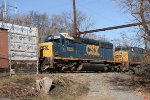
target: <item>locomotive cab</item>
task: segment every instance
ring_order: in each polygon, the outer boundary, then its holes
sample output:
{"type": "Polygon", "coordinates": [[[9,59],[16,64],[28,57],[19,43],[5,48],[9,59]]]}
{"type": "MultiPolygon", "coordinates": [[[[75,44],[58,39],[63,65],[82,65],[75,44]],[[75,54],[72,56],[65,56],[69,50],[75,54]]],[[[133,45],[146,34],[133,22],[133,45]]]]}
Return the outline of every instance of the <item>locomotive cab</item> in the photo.
{"type": "Polygon", "coordinates": [[[39,56],[40,54],[39,61],[39,70],[42,71],[43,71],[48,68],[53,68],[53,61],[54,57],[53,52],[53,43],[55,42],[59,42],[60,44],[60,39],[61,41],[60,36],[61,35],[56,35],[58,34],[54,35],[51,35],[46,38],[44,42],[39,44],[39,56]]]}
{"type": "Polygon", "coordinates": [[[39,67],[40,71],[43,71],[48,68],[53,68],[54,61],[54,57],[57,57],[58,53],[57,55],[59,49],[62,48],[63,48],[64,42],[68,42],[64,40],[66,39],[64,38],[70,39],[70,40],[74,38],[70,37],[67,33],[62,33],[58,34],[56,33],[54,34],[53,34],[47,37],[44,41],[44,42],[39,44],[39,56],[40,54],[39,61],[39,67]]]}
{"type": "Polygon", "coordinates": [[[115,62],[128,62],[128,52],[127,52],[123,50],[118,50],[114,52],[114,58],[115,62]]]}

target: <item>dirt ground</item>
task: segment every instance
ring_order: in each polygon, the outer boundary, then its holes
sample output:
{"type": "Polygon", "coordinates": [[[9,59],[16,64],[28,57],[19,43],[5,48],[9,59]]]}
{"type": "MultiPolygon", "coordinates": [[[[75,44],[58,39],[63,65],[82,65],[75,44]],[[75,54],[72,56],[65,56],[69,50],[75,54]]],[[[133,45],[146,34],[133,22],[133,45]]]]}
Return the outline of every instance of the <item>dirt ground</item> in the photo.
{"type": "Polygon", "coordinates": [[[139,87],[135,84],[131,84],[131,79],[132,81],[134,77],[132,77],[129,75],[122,73],[102,73],[100,74],[90,74],[89,89],[90,87],[90,89],[87,96],[82,99],[87,100],[150,100],[150,93],[145,91],[143,91],[143,88],[139,86],[139,87]]]}
{"type": "Polygon", "coordinates": [[[19,76],[15,75],[11,77],[1,77],[0,86],[0,98],[9,98],[13,100],[150,100],[150,91],[150,86],[146,89],[135,80],[139,80],[139,77],[138,77],[124,73],[61,73],[57,74],[27,75],[23,75],[19,76]],[[45,96],[37,92],[35,88],[35,80],[44,77],[48,77],[52,78],[54,81],[54,86],[51,90],[49,94],[45,96]]]}

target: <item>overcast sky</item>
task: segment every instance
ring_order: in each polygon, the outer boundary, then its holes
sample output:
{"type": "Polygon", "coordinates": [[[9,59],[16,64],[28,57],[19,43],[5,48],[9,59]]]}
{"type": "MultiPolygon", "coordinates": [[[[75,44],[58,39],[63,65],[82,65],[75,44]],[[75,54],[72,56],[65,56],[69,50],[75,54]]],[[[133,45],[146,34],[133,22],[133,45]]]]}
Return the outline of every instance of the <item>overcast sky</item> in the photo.
{"type": "MultiPolygon", "coordinates": [[[[91,18],[91,22],[94,22],[95,24],[96,25],[92,28],[94,29],[107,27],[111,26],[115,26],[125,24],[131,23],[132,22],[132,18],[129,14],[125,13],[124,14],[122,9],[121,11],[121,7],[114,1],[116,0],[76,0],[77,4],[77,9],[85,13],[91,18]]],[[[16,4],[13,2],[16,2],[18,9],[18,13],[24,13],[33,10],[42,13],[48,13],[49,15],[58,14],[59,14],[65,11],[72,12],[72,0],[7,0],[11,6],[16,4]]],[[[96,33],[98,34],[105,35],[108,40],[111,40],[115,38],[115,37],[117,38],[119,37],[119,33],[123,32],[123,31],[129,34],[133,34],[134,33],[130,32],[134,30],[131,28],[124,28],[126,29],[121,29],[110,31],[96,33]]],[[[11,9],[13,13],[13,11],[15,10],[11,9]]]]}

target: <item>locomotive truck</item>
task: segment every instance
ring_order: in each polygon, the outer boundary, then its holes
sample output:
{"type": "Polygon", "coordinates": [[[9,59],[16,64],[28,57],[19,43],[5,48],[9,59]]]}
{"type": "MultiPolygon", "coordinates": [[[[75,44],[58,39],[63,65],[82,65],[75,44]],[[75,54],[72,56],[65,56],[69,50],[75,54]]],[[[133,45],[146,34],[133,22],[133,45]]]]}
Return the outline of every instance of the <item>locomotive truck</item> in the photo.
{"type": "MultiPolygon", "coordinates": [[[[77,71],[96,71],[94,72],[103,71],[125,71],[129,70],[131,65],[135,65],[133,66],[140,64],[140,62],[137,63],[137,61],[131,62],[132,61],[133,61],[130,56],[132,53],[129,52],[131,48],[116,48],[115,52],[113,52],[113,44],[109,42],[91,39],[86,38],[74,37],[73,37],[66,33],[57,33],[47,37],[43,43],[40,43],[39,48],[39,68],[40,72],[47,71],[45,70],[54,71],[63,71],[61,72],[68,71],[72,71],[70,72],[77,71]]],[[[141,48],[141,54],[143,57],[143,52],[141,48]]]]}

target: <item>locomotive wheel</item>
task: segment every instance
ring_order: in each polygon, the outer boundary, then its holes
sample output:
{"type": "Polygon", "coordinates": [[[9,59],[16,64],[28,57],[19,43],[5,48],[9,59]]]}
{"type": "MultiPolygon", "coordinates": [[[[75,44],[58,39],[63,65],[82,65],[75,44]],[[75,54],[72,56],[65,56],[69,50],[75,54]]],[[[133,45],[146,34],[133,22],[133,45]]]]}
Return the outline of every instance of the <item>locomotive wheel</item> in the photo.
{"type": "Polygon", "coordinates": [[[108,67],[104,67],[104,72],[108,72],[108,67]]]}
{"type": "Polygon", "coordinates": [[[71,70],[71,72],[76,71],[76,67],[72,67],[71,70]]]}
{"type": "Polygon", "coordinates": [[[44,60],[44,62],[40,64],[39,71],[41,72],[45,71],[45,65],[46,67],[45,62],[44,60]]]}

